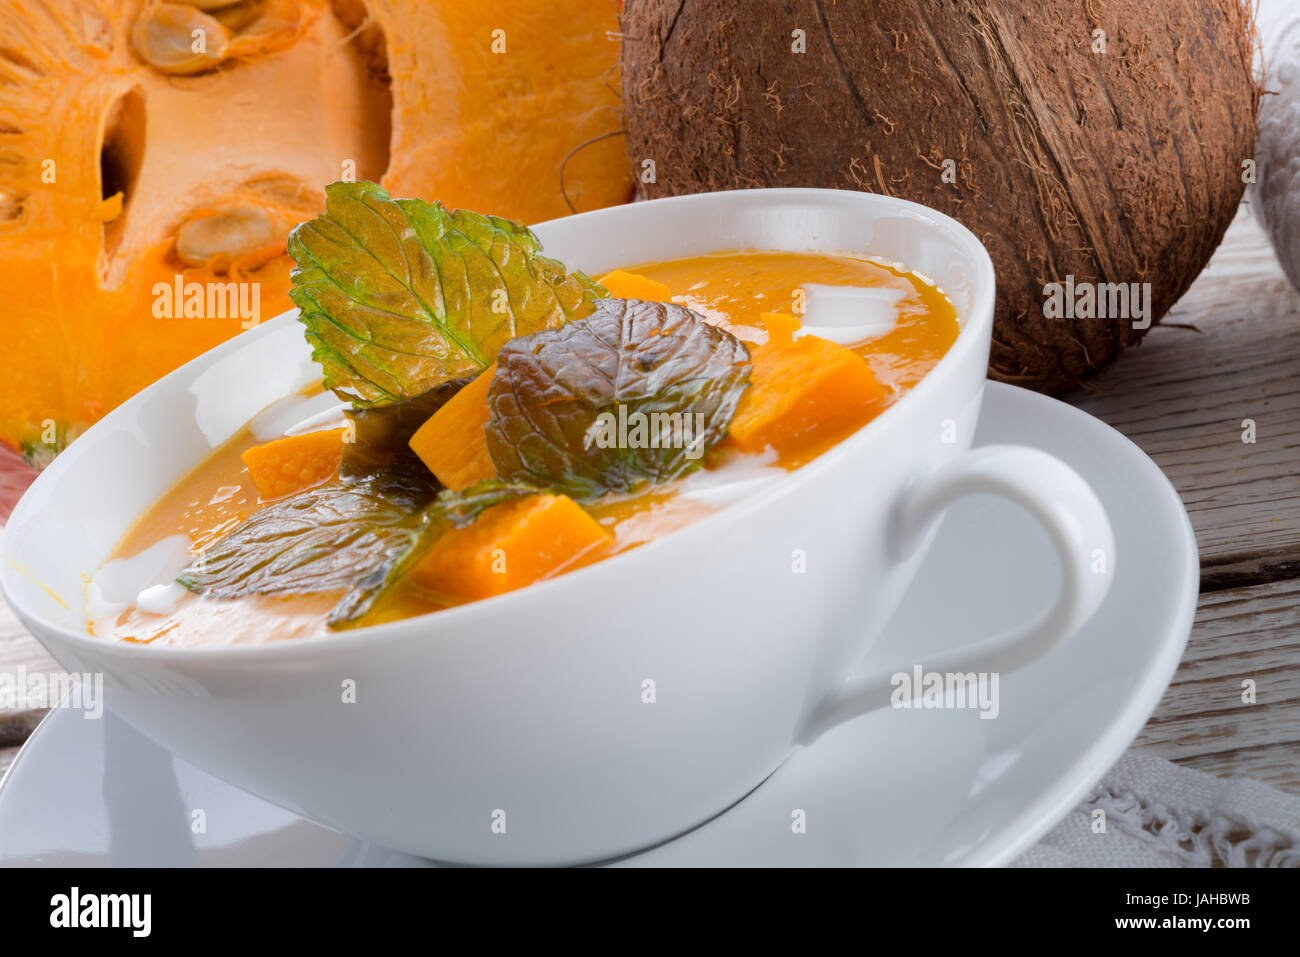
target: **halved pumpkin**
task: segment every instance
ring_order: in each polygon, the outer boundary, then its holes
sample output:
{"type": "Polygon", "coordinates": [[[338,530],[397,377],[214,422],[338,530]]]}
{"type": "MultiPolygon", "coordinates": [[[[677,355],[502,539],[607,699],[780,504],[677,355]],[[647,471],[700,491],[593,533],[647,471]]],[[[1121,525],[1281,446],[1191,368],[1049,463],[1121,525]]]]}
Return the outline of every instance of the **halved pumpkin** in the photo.
{"type": "Polygon", "coordinates": [[[0,7],[0,323],[7,363],[0,381],[0,437],[38,465],[127,397],[171,369],[253,324],[288,309],[289,267],[283,244],[291,226],[321,211],[325,184],[348,178],[381,180],[394,195],[415,195],[531,221],[626,200],[631,186],[619,139],[618,98],[610,77],[618,58],[616,6],[596,0],[520,4],[509,0],[246,0],[231,4],[150,0],[21,0],[0,7]]]}

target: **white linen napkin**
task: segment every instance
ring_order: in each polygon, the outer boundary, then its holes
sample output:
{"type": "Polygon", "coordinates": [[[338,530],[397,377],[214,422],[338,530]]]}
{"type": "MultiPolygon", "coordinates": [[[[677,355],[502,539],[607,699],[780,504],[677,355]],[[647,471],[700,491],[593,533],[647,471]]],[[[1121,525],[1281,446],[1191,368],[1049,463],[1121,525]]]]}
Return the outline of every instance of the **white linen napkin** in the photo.
{"type": "Polygon", "coordinates": [[[1180,767],[1162,759],[1129,750],[1077,808],[1039,843],[1011,864],[1020,867],[1300,867],[1300,798],[1250,779],[1226,779],[1180,767]]]}

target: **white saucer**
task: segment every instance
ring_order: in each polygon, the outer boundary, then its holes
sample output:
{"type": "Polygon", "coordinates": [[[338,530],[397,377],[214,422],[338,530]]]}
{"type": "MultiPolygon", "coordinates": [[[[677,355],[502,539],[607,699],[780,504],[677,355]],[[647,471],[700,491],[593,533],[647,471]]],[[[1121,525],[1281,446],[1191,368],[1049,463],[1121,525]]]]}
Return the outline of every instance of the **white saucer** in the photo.
{"type": "MultiPolygon", "coordinates": [[[[1037,446],[1070,463],[1091,483],[1109,512],[1116,534],[1117,575],[1105,605],[1084,632],[1033,666],[1001,679],[999,716],[983,721],[976,710],[878,711],[841,726],[793,756],[766,782],[730,810],[680,838],[617,862],[623,865],[996,865],[1015,859],[1065,815],[1131,743],[1153,710],[1180,660],[1196,607],[1199,567],[1190,524],[1177,494],[1155,465],[1133,444],[1100,421],[1059,402],[1013,387],[989,383],[976,444],[1009,443],[1037,446]],[[807,833],[792,833],[792,814],[804,811],[807,833]]],[[[297,817],[220,781],[164,751],[108,712],[102,720],[88,720],[78,711],[56,709],[39,727],[0,783],[0,865],[415,865],[427,863],[355,840],[297,817]],[[196,810],[206,830],[195,835],[196,810]]],[[[1056,562],[1045,536],[1033,521],[1003,501],[968,499],[952,509],[910,593],[876,649],[883,659],[925,661],[925,652],[1020,623],[1040,610],[1055,590],[1056,562]]]]}

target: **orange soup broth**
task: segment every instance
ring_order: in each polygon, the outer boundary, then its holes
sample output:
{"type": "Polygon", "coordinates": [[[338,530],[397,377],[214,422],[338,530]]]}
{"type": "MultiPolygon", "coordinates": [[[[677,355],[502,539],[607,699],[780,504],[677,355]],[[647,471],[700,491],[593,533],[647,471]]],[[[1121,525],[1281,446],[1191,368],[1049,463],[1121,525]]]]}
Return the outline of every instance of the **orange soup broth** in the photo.
{"type": "MultiPolygon", "coordinates": [[[[887,396],[875,413],[893,403],[928,372],[955,341],[958,325],[954,308],[939,289],[919,277],[873,261],[827,254],[748,251],[716,254],[637,266],[628,270],[667,285],[676,302],[725,327],[756,349],[768,338],[762,312],[797,314],[797,291],[802,284],[886,287],[902,292],[894,331],[851,347],[865,358],[887,396]]],[[[299,596],[255,596],[220,601],[186,593],[170,614],[158,614],[131,607],[90,617],[91,633],[120,640],[193,646],[211,646],[259,643],[330,633],[326,620],[340,593],[299,596]]],[[[131,557],[168,536],[187,535],[194,553],[220,539],[263,505],[240,455],[261,441],[245,428],[213,453],[165,495],[129,530],[115,551],[114,558],[131,557]]],[[[560,574],[635,547],[708,515],[717,508],[676,494],[670,485],[639,496],[606,500],[588,509],[612,534],[608,546],[583,554],[555,573],[560,574]]],[[[375,624],[440,610],[449,603],[403,580],[359,624],[375,624]]],[[[775,464],[794,468],[846,437],[833,434],[796,456],[768,456],[775,464]]],[[[723,445],[707,456],[705,466],[722,476],[741,455],[723,445]]]]}

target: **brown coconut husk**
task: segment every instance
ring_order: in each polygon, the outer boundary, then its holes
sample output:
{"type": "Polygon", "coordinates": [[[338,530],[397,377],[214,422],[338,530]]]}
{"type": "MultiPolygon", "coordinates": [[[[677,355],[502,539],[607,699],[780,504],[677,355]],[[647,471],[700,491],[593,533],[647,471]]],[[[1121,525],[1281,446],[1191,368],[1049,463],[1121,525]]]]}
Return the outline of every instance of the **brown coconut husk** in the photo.
{"type": "Polygon", "coordinates": [[[1243,162],[1251,157],[1259,92],[1252,74],[1253,18],[1246,0],[1033,0],[632,0],[624,16],[623,78],[628,156],[636,175],[653,158],[656,180],[641,184],[647,197],[745,187],[804,186],[856,189],[902,197],[936,208],[962,221],[987,245],[1000,279],[990,372],[997,378],[1048,392],[1062,391],[1113,360],[1145,333],[1126,319],[1044,317],[1044,287],[1053,282],[1151,283],[1152,319],[1162,317],[1202,270],[1233,218],[1243,191],[1243,162]],[[805,32],[806,53],[793,52],[797,29],[805,32]],[[1105,52],[1093,52],[1097,29],[1105,32],[1105,52]]]}

